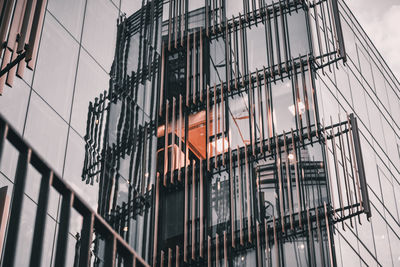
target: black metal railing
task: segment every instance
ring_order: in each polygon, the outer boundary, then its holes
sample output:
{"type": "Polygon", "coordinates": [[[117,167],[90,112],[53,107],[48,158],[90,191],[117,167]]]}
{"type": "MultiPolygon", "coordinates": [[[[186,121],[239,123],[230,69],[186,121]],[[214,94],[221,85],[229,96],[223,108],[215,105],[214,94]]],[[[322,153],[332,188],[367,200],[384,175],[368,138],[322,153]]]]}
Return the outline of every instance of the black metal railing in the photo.
{"type": "Polygon", "coordinates": [[[58,237],[56,242],[56,246],[54,266],[61,267],[65,266],[71,210],[73,209],[82,215],[83,219],[79,251],[79,267],[90,266],[93,258],[91,248],[93,240],[101,237],[105,241],[104,258],[104,266],[113,266],[118,262],[123,262],[124,266],[149,266],[112,228],[103,218],[90,208],[80,196],[75,193],[73,189],[52,170],[47,164],[0,115],[0,164],[2,159],[4,146],[7,141],[18,150],[19,155],[10,210],[10,214],[6,236],[2,265],[8,267],[15,266],[16,257],[20,257],[17,247],[17,241],[20,230],[20,223],[22,211],[25,187],[27,180],[28,166],[31,165],[42,175],[34,228],[31,253],[30,258],[30,266],[41,266],[47,209],[50,189],[54,188],[62,197],[60,216],[60,223],[58,229],[58,237]]]}

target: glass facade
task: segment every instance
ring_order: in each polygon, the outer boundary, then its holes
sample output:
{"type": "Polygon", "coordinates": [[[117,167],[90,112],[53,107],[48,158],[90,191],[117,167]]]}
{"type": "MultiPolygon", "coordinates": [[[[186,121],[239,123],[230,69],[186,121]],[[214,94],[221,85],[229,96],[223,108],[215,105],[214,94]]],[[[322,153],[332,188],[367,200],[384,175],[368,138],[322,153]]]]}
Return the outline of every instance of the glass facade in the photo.
{"type": "MultiPolygon", "coordinates": [[[[112,226],[135,251],[152,266],[326,266],[398,266],[400,260],[400,132],[400,85],[343,0],[304,1],[156,0],[151,1],[125,0],[47,0],[36,57],[33,71],[26,69],[22,78],[16,78],[12,87],[6,86],[0,101],[0,113],[63,180],[112,226]]],[[[30,165],[20,222],[22,230],[18,237],[16,266],[28,266],[33,243],[34,221],[39,196],[40,174],[30,165]]],[[[60,224],[61,196],[52,188],[47,209],[42,266],[55,266],[55,254],[60,224]]],[[[80,261],[79,248],[81,242],[83,219],[82,214],[71,212],[65,266],[74,266],[80,261]]],[[[0,164],[0,187],[7,186],[7,194],[12,200],[18,154],[13,146],[6,142],[0,164]]],[[[105,266],[106,245],[102,237],[94,235],[90,263],[94,266],[105,266]]],[[[117,254],[118,264],[125,265],[117,254]]]]}

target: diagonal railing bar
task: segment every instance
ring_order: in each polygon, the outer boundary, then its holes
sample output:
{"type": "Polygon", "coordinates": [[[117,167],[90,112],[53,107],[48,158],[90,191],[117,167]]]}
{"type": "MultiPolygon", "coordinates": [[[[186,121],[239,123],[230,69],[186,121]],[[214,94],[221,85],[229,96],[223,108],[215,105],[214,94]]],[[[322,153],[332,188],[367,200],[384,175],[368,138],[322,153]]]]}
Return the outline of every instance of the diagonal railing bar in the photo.
{"type": "Polygon", "coordinates": [[[19,156],[11,203],[10,216],[5,243],[4,255],[2,266],[10,267],[15,266],[16,258],[20,256],[17,244],[19,231],[22,231],[21,226],[21,218],[23,210],[23,205],[25,186],[27,182],[28,170],[29,165],[33,166],[42,176],[41,180],[33,234],[31,254],[30,257],[30,266],[40,266],[43,250],[43,242],[45,234],[45,227],[47,208],[49,201],[49,193],[51,188],[55,189],[62,197],[60,216],[60,222],[56,244],[55,259],[55,266],[66,266],[67,254],[68,235],[71,213],[71,209],[77,211],[83,218],[79,254],[79,267],[89,266],[91,262],[91,248],[94,238],[103,237],[105,241],[105,266],[113,266],[123,258],[124,266],[148,267],[149,266],[111,226],[98,214],[62,179],[52,170],[49,166],[13,128],[9,126],[6,120],[0,115],[0,164],[2,159],[4,147],[7,141],[18,150],[19,156]]]}

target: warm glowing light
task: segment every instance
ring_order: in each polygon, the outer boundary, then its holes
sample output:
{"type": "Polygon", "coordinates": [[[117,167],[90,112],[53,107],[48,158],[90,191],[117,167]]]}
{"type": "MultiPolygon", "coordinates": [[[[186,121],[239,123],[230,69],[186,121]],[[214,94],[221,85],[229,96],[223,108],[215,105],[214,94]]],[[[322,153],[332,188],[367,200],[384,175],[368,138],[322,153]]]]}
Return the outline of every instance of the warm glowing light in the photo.
{"type": "MultiPolygon", "coordinates": [[[[304,106],[303,102],[299,101],[298,104],[298,109],[300,114],[304,113],[305,109],[305,104],[304,106]]],[[[289,110],[292,114],[294,117],[296,114],[295,107],[296,106],[292,105],[288,107],[289,110]]]]}
{"type": "MultiPolygon", "coordinates": [[[[227,140],[227,138],[222,139],[222,138],[218,139],[217,138],[216,145],[217,149],[217,153],[220,153],[227,151],[229,144],[227,140]],[[224,147],[223,145],[224,143],[224,147]],[[224,148],[224,151],[223,150],[224,148]]],[[[211,144],[214,150],[215,146],[215,141],[211,143],[211,144]]]]}
{"type": "Polygon", "coordinates": [[[293,160],[294,159],[294,155],[290,153],[288,156],[289,161],[290,160],[293,160]]]}
{"type": "Polygon", "coordinates": [[[243,257],[242,255],[241,260],[244,261],[244,256],[243,257]]]}
{"type": "Polygon", "coordinates": [[[128,227],[126,225],[123,229],[124,232],[127,232],[128,231],[128,227]]]}

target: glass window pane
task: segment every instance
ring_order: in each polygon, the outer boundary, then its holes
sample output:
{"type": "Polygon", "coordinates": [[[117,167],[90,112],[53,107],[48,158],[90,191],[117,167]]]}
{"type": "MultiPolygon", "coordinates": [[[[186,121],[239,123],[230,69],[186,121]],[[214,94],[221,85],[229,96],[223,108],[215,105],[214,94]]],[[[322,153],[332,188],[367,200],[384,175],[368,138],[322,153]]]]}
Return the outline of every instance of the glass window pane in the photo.
{"type": "Polygon", "coordinates": [[[75,39],[79,40],[82,28],[83,15],[84,15],[85,0],[67,0],[69,1],[61,0],[50,0],[48,3],[47,8],[68,31],[73,35],[75,39]]]}
{"type": "Polygon", "coordinates": [[[38,94],[62,116],[65,120],[69,119],[74,82],[76,70],[76,66],[78,51],[78,44],[61,26],[51,15],[46,16],[35,73],[33,87],[38,94]]]}
{"type": "Polygon", "coordinates": [[[29,108],[25,132],[25,137],[39,154],[48,161],[51,167],[58,173],[62,173],[62,169],[64,161],[65,148],[67,135],[67,124],[45,103],[39,97],[36,93],[32,93],[31,102],[29,108]]]}
{"type": "Polygon", "coordinates": [[[96,60],[106,71],[110,70],[114,58],[117,27],[118,9],[108,0],[88,0],[87,3],[85,20],[84,25],[84,31],[82,39],[82,44],[96,60]]]}

